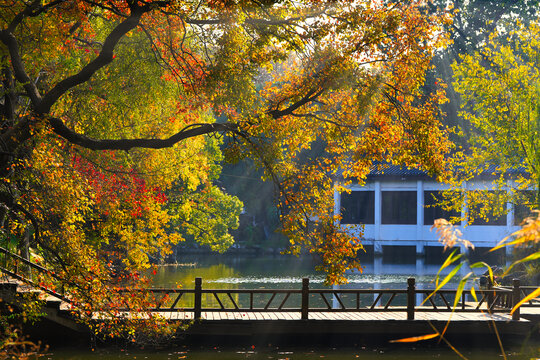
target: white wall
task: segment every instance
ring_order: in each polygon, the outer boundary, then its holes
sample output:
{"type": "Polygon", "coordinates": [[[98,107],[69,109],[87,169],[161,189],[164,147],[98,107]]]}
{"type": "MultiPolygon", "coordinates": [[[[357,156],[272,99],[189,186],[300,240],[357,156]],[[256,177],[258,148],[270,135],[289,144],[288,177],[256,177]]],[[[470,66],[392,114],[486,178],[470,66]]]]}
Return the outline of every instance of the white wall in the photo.
{"type": "MultiPolygon", "coordinates": [[[[415,246],[422,251],[425,245],[434,246],[441,245],[438,241],[436,232],[430,230],[431,226],[423,225],[424,206],[423,192],[427,190],[446,190],[448,186],[434,181],[414,180],[405,179],[401,181],[381,181],[369,182],[365,186],[351,185],[350,190],[355,191],[375,191],[374,218],[376,224],[369,224],[364,226],[364,244],[375,245],[376,249],[384,245],[398,245],[415,246]],[[381,223],[381,191],[417,191],[417,225],[394,225],[381,223]]],[[[510,207],[506,225],[499,226],[489,225],[474,225],[468,226],[464,223],[457,227],[462,231],[464,239],[471,241],[476,247],[492,247],[505,237],[518,230],[519,226],[513,226],[513,214],[510,207]]],[[[488,190],[493,188],[489,182],[478,182],[463,185],[470,190],[488,190]]],[[[335,197],[336,202],[335,211],[340,211],[340,195],[337,191],[335,197]]]]}

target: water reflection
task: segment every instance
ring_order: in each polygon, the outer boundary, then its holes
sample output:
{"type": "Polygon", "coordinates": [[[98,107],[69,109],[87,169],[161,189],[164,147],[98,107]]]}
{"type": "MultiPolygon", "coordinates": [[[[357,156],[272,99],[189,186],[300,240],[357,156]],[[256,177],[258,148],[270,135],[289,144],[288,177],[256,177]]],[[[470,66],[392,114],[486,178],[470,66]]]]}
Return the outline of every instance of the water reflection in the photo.
{"type": "MultiPolygon", "coordinates": [[[[92,353],[88,352],[83,354],[80,349],[57,351],[53,354],[48,355],[48,359],[61,360],[105,360],[122,359],[129,360],[133,359],[166,360],[184,359],[189,360],[219,360],[224,359],[235,360],[248,359],[255,360],[282,359],[307,360],[311,359],[344,360],[352,359],[373,360],[378,360],[382,358],[386,360],[426,360],[430,359],[451,360],[460,358],[452,350],[440,347],[434,349],[423,347],[365,347],[322,349],[316,348],[303,348],[255,347],[248,346],[244,348],[232,349],[211,348],[205,349],[189,349],[185,348],[165,350],[155,352],[136,350],[120,352],[113,350],[102,349],[92,353]]],[[[488,347],[489,348],[463,351],[468,360],[483,360],[503,358],[496,348],[488,347]]],[[[523,360],[534,359],[538,352],[533,349],[511,349],[515,351],[507,351],[506,358],[514,360],[523,360]]]]}
{"type": "MultiPolygon", "coordinates": [[[[213,279],[232,278],[236,278],[241,275],[238,270],[231,266],[221,263],[201,266],[199,262],[189,263],[183,262],[178,265],[170,266],[164,266],[158,267],[156,274],[153,278],[153,282],[156,286],[173,288],[179,286],[187,288],[194,288],[195,277],[200,277],[207,281],[213,279]]],[[[229,283],[233,285],[235,283],[229,283]]],[[[232,288],[237,288],[233,286],[232,288]]]]}
{"type": "MultiPolygon", "coordinates": [[[[310,278],[310,288],[345,289],[407,289],[407,278],[415,277],[417,289],[430,289],[435,287],[434,280],[440,266],[426,263],[420,258],[409,264],[386,264],[381,257],[375,257],[371,263],[364,263],[363,273],[352,272],[347,275],[348,284],[333,287],[324,286],[325,275],[314,271],[317,262],[310,257],[300,258],[285,256],[269,256],[261,257],[239,256],[202,256],[188,256],[178,259],[180,266],[161,266],[154,279],[155,286],[172,287],[180,285],[186,288],[194,288],[194,277],[201,277],[203,281],[203,289],[300,289],[303,277],[310,278]]],[[[224,307],[235,307],[233,301],[242,307],[249,306],[251,300],[247,294],[231,294],[232,297],[224,296],[220,297],[224,307]]],[[[361,306],[370,306],[374,301],[378,300],[376,305],[384,305],[390,295],[385,295],[378,299],[376,294],[368,294],[360,300],[361,306]]],[[[206,294],[203,298],[204,307],[221,307],[216,295],[206,294]]],[[[326,300],[314,294],[310,299],[310,306],[325,307],[326,300]]],[[[287,307],[298,307],[300,302],[300,294],[293,294],[287,301],[287,307]]],[[[183,297],[178,304],[182,307],[191,307],[193,303],[192,293],[183,297]]],[[[265,306],[271,295],[263,295],[259,294],[255,303],[256,307],[265,306]]],[[[352,304],[357,301],[354,294],[342,296],[342,300],[352,304]]],[[[404,294],[399,294],[393,304],[403,305],[406,301],[404,294]]],[[[444,287],[457,288],[459,281],[459,275],[444,287]]],[[[272,300],[272,305],[279,305],[285,295],[279,294],[272,300]]],[[[329,295],[328,301],[335,307],[340,306],[335,296],[329,295]]],[[[416,299],[417,305],[423,302],[423,294],[418,294],[416,299]]],[[[445,269],[441,274],[446,274],[452,269],[445,269]]]]}
{"type": "MultiPolygon", "coordinates": [[[[195,277],[201,277],[203,281],[203,287],[221,289],[229,288],[234,289],[289,288],[299,288],[304,277],[308,277],[312,286],[316,288],[324,288],[325,275],[315,271],[316,261],[311,258],[300,258],[285,256],[264,256],[259,257],[239,256],[201,256],[188,256],[178,259],[180,266],[165,266],[159,268],[154,280],[155,286],[174,287],[179,284],[187,288],[193,287],[195,277]]],[[[375,257],[374,261],[369,263],[363,263],[363,272],[352,272],[347,275],[348,283],[341,288],[387,288],[404,289],[407,285],[407,278],[414,277],[418,288],[428,288],[433,287],[433,283],[440,266],[432,264],[427,264],[420,258],[413,263],[403,264],[392,264],[383,262],[382,257],[375,257]]],[[[447,285],[453,287],[457,286],[459,280],[457,277],[447,285]]],[[[446,275],[451,269],[446,268],[441,274],[446,275]]],[[[463,268],[462,275],[470,270],[463,268]]]]}
{"type": "MultiPolygon", "coordinates": [[[[195,277],[203,277],[203,288],[226,289],[260,289],[289,288],[300,289],[302,277],[310,278],[311,287],[324,288],[324,275],[314,271],[315,261],[309,258],[279,257],[232,257],[211,255],[179,258],[180,266],[160,266],[153,282],[158,286],[176,287],[177,284],[193,289],[195,277]]],[[[434,359],[455,359],[459,357],[447,348],[419,345],[384,346],[360,346],[348,348],[326,349],[262,347],[228,348],[197,348],[175,347],[156,351],[103,349],[92,352],[79,349],[54,350],[54,354],[48,354],[47,358],[56,360],[133,359],[190,359],[195,360],[228,359],[284,359],[307,360],[317,358],[341,360],[356,358],[367,359],[395,359],[403,360],[434,359]]],[[[434,277],[440,266],[426,264],[420,259],[408,264],[388,264],[377,258],[369,263],[365,263],[364,273],[352,273],[348,275],[349,283],[340,288],[406,288],[407,277],[415,277],[418,287],[432,288],[434,277]]],[[[488,345],[475,349],[461,349],[469,360],[481,360],[501,358],[501,354],[497,352],[497,346],[488,345]]],[[[538,357],[538,343],[514,350],[507,348],[507,359],[528,359],[538,357]]],[[[447,286],[456,288],[458,280],[454,280],[447,286]]]]}

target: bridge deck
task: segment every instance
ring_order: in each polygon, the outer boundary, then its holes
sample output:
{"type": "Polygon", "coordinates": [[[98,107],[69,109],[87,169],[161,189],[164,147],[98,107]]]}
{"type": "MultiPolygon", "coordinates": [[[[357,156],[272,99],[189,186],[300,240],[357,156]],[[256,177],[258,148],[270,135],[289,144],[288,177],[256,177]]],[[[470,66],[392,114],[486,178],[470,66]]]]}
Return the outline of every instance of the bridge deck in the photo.
{"type": "MultiPolygon", "coordinates": [[[[192,340],[226,345],[230,341],[266,341],[272,343],[295,341],[313,344],[326,343],[354,343],[365,341],[369,343],[376,341],[384,343],[393,340],[441,332],[449,325],[446,332],[446,337],[457,338],[467,341],[482,338],[497,342],[494,328],[504,341],[516,338],[522,339],[530,334],[538,337],[538,332],[534,330],[534,322],[523,318],[514,322],[510,315],[502,313],[493,314],[483,313],[457,313],[451,314],[447,312],[425,311],[427,312],[415,312],[415,320],[407,320],[407,312],[310,312],[307,320],[300,320],[300,313],[288,312],[202,312],[201,321],[195,321],[186,331],[185,335],[192,340]]],[[[193,317],[192,312],[162,313],[160,314],[172,320],[187,320],[193,317]]]]}
{"type": "MultiPolygon", "coordinates": [[[[310,312],[308,316],[308,320],[342,321],[386,321],[390,320],[399,321],[407,321],[407,316],[406,312],[310,312]]],[[[202,312],[201,320],[208,321],[233,320],[254,321],[285,320],[283,321],[301,320],[301,313],[291,312],[228,312],[224,311],[216,312],[202,312]]],[[[453,321],[484,321],[507,322],[512,321],[511,315],[503,313],[487,314],[489,313],[454,313],[430,311],[415,313],[415,320],[422,321],[446,321],[450,319],[453,321]]],[[[166,319],[173,320],[193,320],[193,312],[164,312],[155,312],[166,319]]],[[[518,322],[529,322],[529,320],[523,318],[518,322]]]]}

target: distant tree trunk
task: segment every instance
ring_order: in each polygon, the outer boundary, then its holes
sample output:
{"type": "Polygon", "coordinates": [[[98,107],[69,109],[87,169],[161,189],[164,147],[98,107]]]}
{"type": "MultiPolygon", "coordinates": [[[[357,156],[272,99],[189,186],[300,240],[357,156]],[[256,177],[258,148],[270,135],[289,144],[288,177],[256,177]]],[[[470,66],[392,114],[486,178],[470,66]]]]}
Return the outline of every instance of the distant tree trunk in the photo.
{"type": "MultiPolygon", "coordinates": [[[[23,239],[21,252],[21,256],[27,260],[30,261],[30,256],[29,252],[31,233],[29,225],[28,227],[27,225],[24,235],[23,239]]],[[[32,280],[32,274],[30,266],[26,265],[26,275],[28,279],[32,280]]]]}
{"type": "Polygon", "coordinates": [[[540,175],[537,179],[537,192],[536,197],[535,208],[536,210],[540,210],[540,175]]]}

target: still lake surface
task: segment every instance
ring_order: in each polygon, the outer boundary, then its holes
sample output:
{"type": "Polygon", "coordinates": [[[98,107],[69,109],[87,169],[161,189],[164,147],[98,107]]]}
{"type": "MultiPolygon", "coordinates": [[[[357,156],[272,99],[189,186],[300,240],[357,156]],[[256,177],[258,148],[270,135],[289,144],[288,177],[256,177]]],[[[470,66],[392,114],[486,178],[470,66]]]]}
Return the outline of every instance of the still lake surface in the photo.
{"type": "MultiPolygon", "coordinates": [[[[335,360],[356,359],[408,360],[417,359],[460,359],[456,353],[444,346],[418,344],[414,345],[337,348],[321,348],[313,347],[301,348],[255,347],[247,343],[244,347],[224,348],[216,347],[204,348],[179,346],[161,350],[127,350],[111,347],[92,351],[84,348],[59,348],[52,350],[46,358],[54,360],[141,359],[190,359],[194,360],[241,359],[261,360],[266,359],[295,359],[299,360],[316,359],[331,359],[335,360]]],[[[158,269],[154,279],[156,285],[166,287],[175,287],[179,284],[186,288],[193,288],[195,276],[203,278],[203,288],[246,289],[301,288],[302,277],[308,277],[312,288],[324,288],[324,275],[315,271],[316,262],[310,258],[300,258],[281,256],[234,256],[202,255],[181,257],[176,266],[163,266],[158,269]]],[[[386,264],[379,257],[370,262],[364,263],[364,273],[353,273],[348,275],[349,283],[341,288],[382,288],[405,289],[408,277],[414,277],[419,288],[432,288],[435,275],[439,269],[439,265],[425,264],[421,259],[405,264],[386,264]]],[[[471,360],[504,359],[494,338],[492,343],[474,348],[459,349],[466,358],[471,360]]],[[[504,349],[508,359],[540,359],[540,344],[528,344],[524,347],[516,346],[504,349]]],[[[447,286],[455,288],[460,280],[456,279],[447,286]]],[[[463,270],[462,275],[466,274],[467,270],[463,270]]]]}

